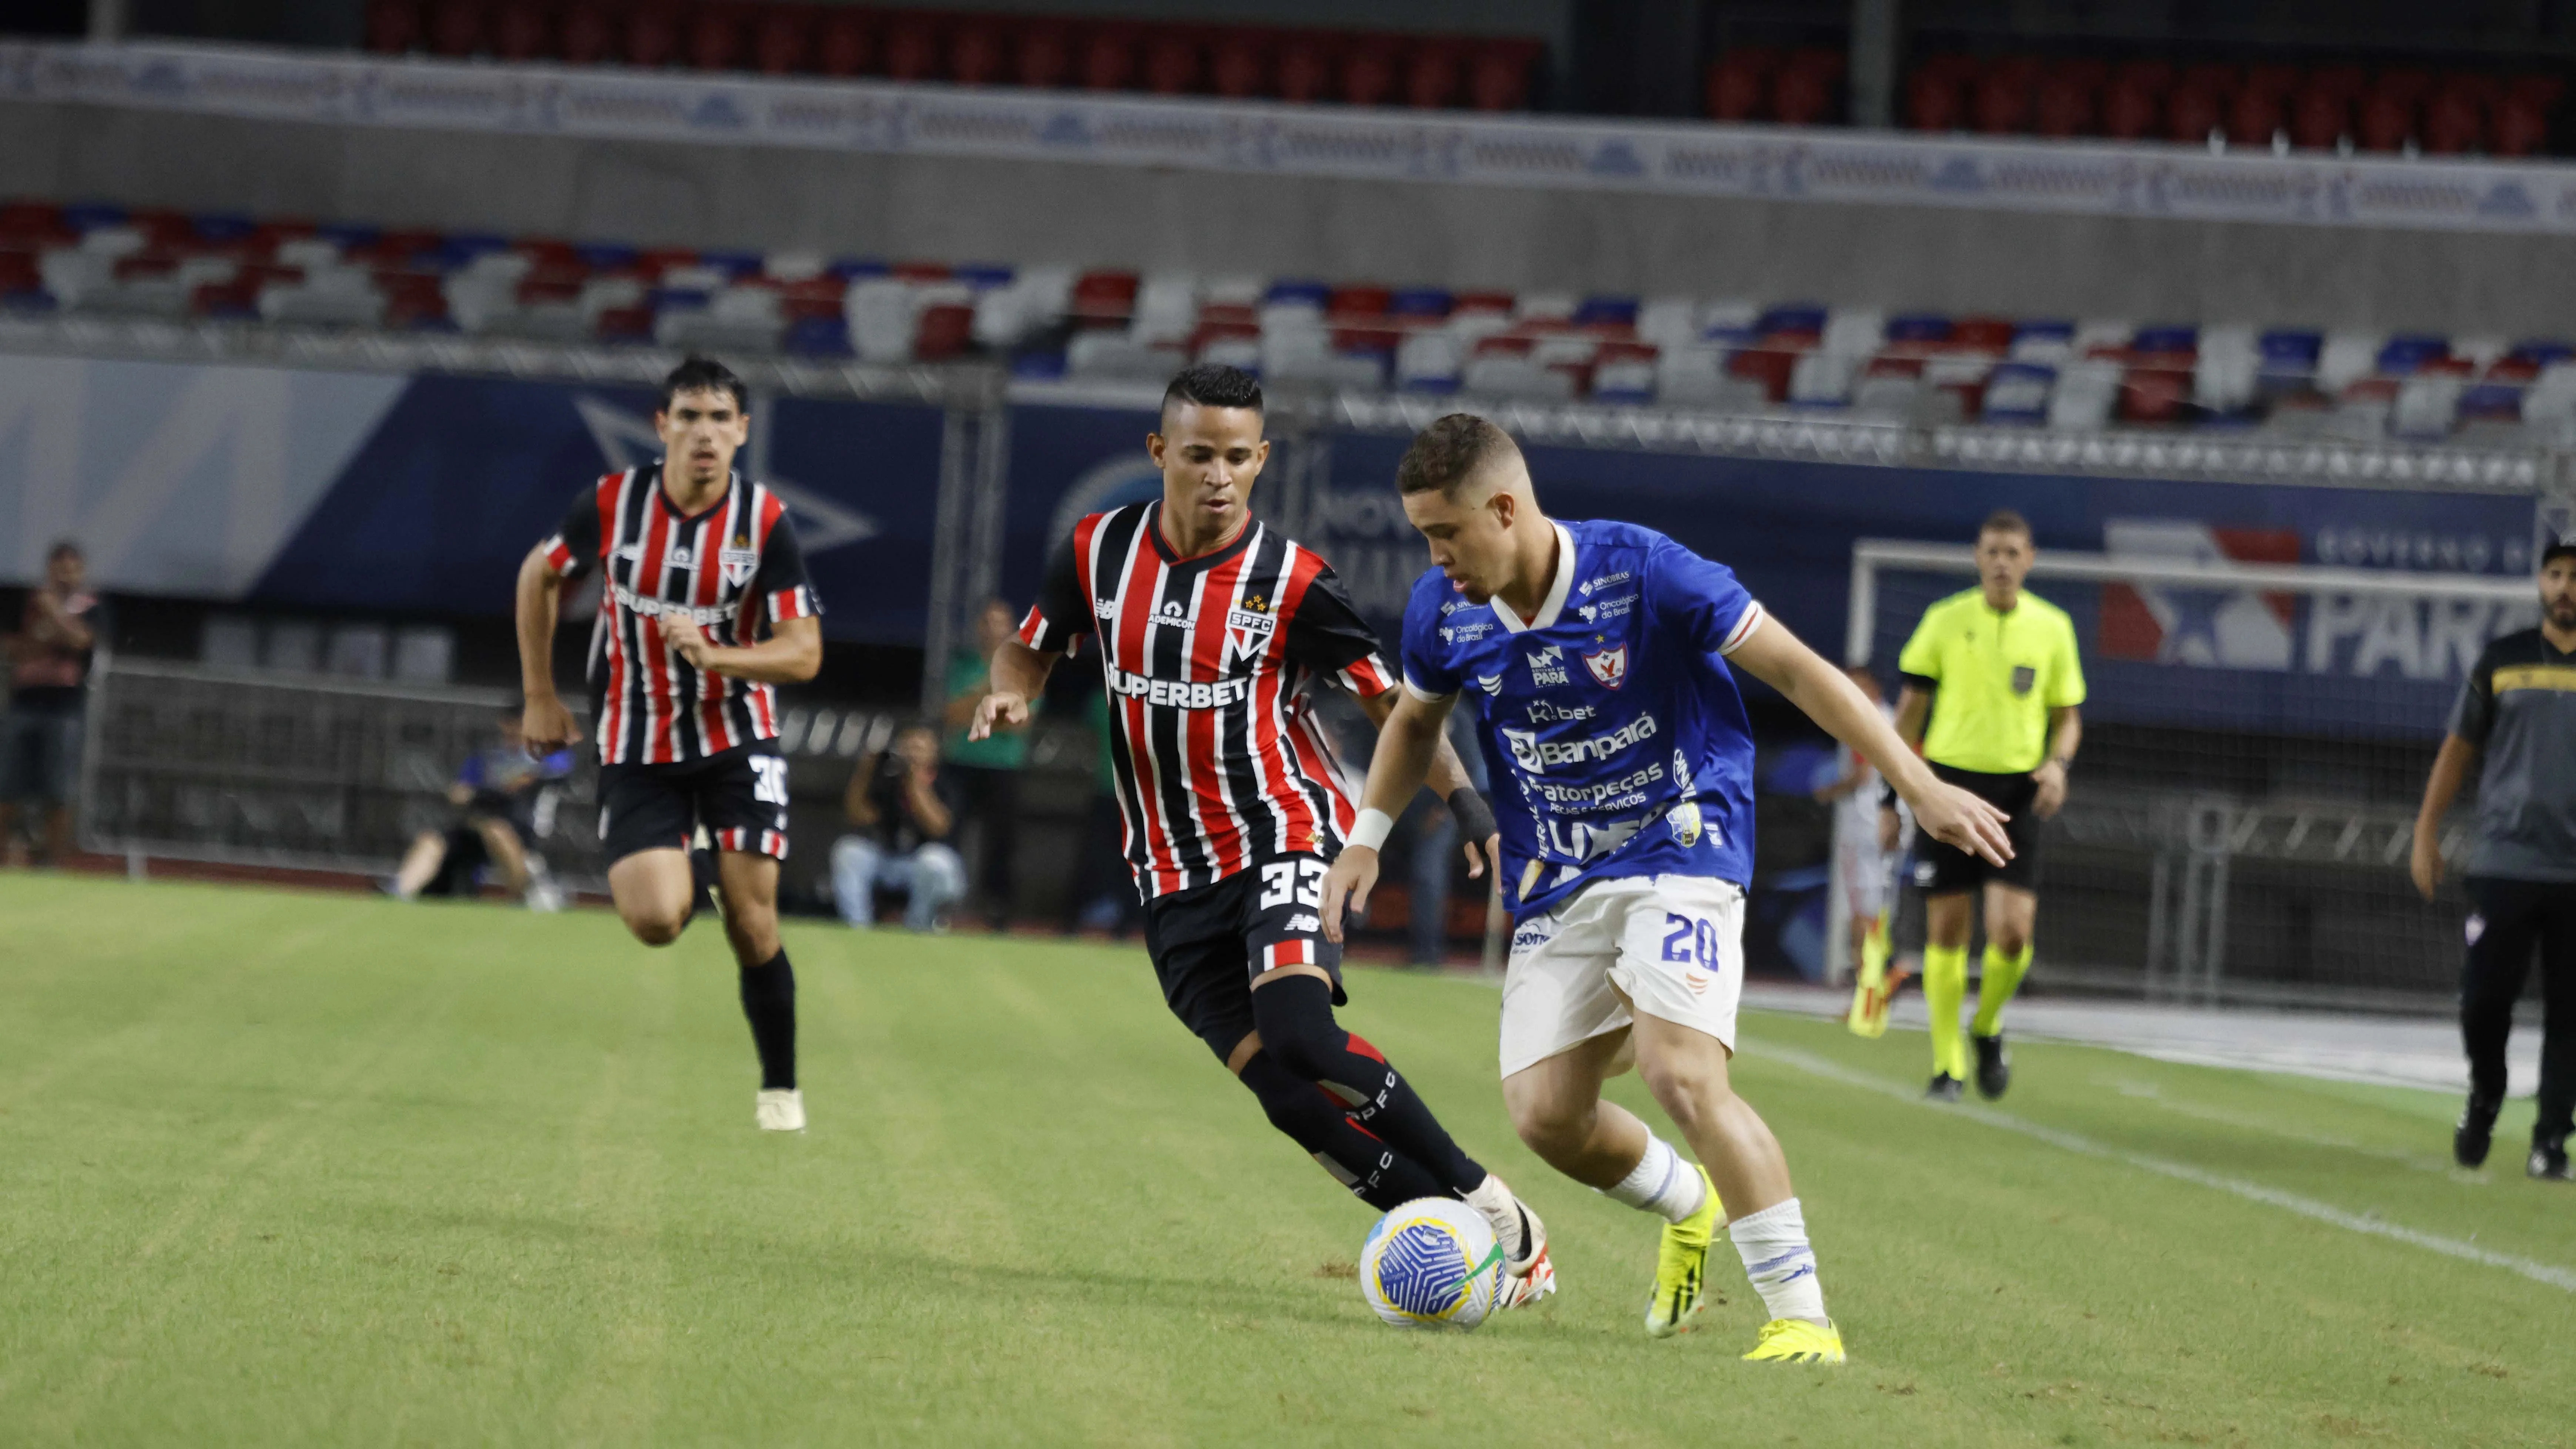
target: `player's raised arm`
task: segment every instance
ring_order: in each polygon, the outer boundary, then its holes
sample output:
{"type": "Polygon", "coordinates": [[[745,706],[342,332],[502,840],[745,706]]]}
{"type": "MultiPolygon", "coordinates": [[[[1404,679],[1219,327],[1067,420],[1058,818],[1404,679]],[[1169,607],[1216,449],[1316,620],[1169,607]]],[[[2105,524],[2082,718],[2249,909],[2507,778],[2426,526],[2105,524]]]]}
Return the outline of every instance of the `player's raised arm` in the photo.
{"type": "Polygon", "coordinates": [[[1914,811],[1919,827],[1941,840],[2002,865],[2012,854],[2001,811],[1964,789],[1941,782],[1846,676],[1820,657],[1775,618],[1767,617],[1727,656],[1730,663],[1747,670],[1782,693],[1837,740],[1851,746],[1882,773],[1914,811]]]}

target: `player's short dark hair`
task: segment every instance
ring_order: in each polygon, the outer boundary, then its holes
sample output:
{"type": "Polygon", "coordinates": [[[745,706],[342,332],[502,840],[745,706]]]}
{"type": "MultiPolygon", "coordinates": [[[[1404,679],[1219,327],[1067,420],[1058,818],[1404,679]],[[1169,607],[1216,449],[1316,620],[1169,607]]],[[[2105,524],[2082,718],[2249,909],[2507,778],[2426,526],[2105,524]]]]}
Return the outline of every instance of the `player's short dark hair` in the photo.
{"type": "Polygon", "coordinates": [[[1980,538],[1988,533],[2005,533],[2018,534],[2026,540],[2033,540],[2035,536],[2031,526],[2024,516],[2012,509],[2002,508],[1990,513],[1982,522],[1978,531],[1980,538]]]}
{"type": "Polygon", "coordinates": [[[741,378],[719,361],[702,355],[691,354],[669,372],[662,382],[659,397],[659,410],[667,412],[678,394],[694,391],[722,391],[731,393],[738,411],[748,413],[748,390],[741,378]]]}
{"type": "Polygon", "coordinates": [[[51,545],[46,556],[49,565],[66,557],[85,560],[85,553],[79,543],[68,538],[58,540],[51,545]]]}
{"type": "Polygon", "coordinates": [[[1258,380],[1249,372],[1225,364],[1201,363],[1184,369],[1172,379],[1162,399],[1162,409],[1167,410],[1176,402],[1209,407],[1265,409],[1264,399],[1258,380]]]}
{"type": "Polygon", "coordinates": [[[1405,495],[1438,490],[1446,495],[1491,460],[1518,449],[1508,433],[1485,418],[1470,413],[1455,413],[1440,417],[1417,435],[1398,464],[1396,478],[1399,491],[1405,495]]]}

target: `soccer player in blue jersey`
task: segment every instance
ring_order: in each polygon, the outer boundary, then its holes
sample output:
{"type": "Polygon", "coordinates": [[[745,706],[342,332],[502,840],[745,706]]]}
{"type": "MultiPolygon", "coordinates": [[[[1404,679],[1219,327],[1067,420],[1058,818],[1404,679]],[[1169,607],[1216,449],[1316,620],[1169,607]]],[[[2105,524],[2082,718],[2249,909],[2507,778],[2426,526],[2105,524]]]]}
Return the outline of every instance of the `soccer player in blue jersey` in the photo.
{"type": "Polygon", "coordinates": [[[1764,613],[1728,570],[1647,529],[1611,522],[1556,523],[1540,513],[1523,455],[1506,434],[1482,418],[1455,413],[1422,432],[1397,469],[1404,506],[1437,566],[1415,585],[1402,631],[1403,695],[1381,728],[1358,825],[1324,884],[1323,920],[1337,934],[1345,901],[1364,908],[1391,817],[1420,787],[1449,711],[1461,696],[1473,702],[1500,823],[1506,900],[1516,916],[1500,1018],[1505,1100],[1524,1142],[1564,1174],[1667,1221],[1645,1325],[1658,1338],[1682,1330],[1701,1308],[1706,1258],[1721,1217],[1770,1316],[1749,1359],[1784,1362],[1842,1362],[1841,1338],[1825,1313],[1816,1264],[1780,1145],[1728,1082],[1742,969],[1740,930],[1752,858],[1754,742],[1729,663],[1769,683],[1883,773],[1930,834],[1999,863],[2010,854],[2003,814],[1971,793],[1937,780],[1851,681],[1764,613]],[[1706,1168],[1696,1170],[1632,1114],[1599,1098],[1603,1081],[1633,1064],[1706,1168]]]}

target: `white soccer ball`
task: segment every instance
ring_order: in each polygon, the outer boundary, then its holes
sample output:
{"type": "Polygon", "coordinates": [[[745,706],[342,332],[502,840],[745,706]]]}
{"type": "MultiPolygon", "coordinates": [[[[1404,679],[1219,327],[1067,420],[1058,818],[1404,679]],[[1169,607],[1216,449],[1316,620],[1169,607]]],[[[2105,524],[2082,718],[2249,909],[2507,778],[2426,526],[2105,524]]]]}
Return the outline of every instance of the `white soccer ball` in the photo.
{"type": "Polygon", "coordinates": [[[1505,1271],[1504,1255],[1487,1220],[1472,1206],[1450,1198],[1421,1198],[1397,1206],[1374,1224],[1361,1250],[1358,1274],[1364,1299],[1385,1322],[1400,1328],[1472,1330],[1482,1323],[1499,1298],[1505,1271]]]}

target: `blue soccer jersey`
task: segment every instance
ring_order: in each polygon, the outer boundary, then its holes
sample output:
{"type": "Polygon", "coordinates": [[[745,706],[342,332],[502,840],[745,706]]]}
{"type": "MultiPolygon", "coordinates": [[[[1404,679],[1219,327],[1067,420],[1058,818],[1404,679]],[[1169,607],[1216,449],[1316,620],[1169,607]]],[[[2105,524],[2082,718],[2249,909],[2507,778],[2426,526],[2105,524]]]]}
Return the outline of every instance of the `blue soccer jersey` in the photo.
{"type": "Polygon", "coordinates": [[[1473,605],[1435,569],[1418,580],[1407,607],[1402,646],[1405,685],[1430,700],[1461,696],[1474,705],[1504,851],[1507,900],[1518,914],[1550,909],[1591,880],[1671,873],[1749,883],[1752,861],[1754,747],[1742,698],[1722,658],[1753,633],[1764,614],[1731,572],[1645,527],[1594,521],[1557,524],[1558,560],[1552,591],[1536,617],[1524,623],[1502,601],[1473,605]]]}

